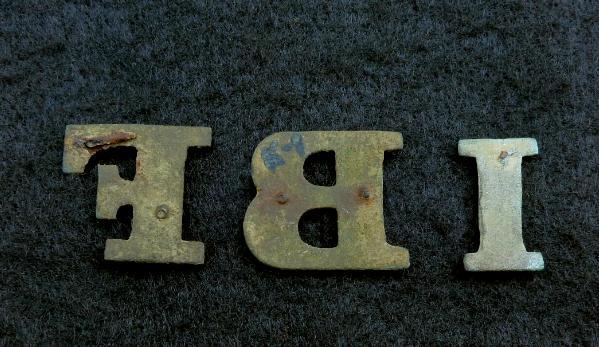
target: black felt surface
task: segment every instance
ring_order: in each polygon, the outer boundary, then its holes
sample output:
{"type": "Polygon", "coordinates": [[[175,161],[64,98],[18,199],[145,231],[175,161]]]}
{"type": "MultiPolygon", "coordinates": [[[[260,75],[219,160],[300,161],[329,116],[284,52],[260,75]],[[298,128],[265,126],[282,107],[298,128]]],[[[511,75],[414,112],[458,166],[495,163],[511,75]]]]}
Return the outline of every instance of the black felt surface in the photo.
{"type": "MultiPolygon", "coordinates": [[[[19,1],[2,1],[0,7],[0,273],[0,341],[4,344],[262,344],[312,344],[445,342],[471,345],[598,343],[597,131],[599,8],[597,1],[482,2],[302,1],[259,2],[147,1],[19,1]],[[404,272],[317,272],[281,271],[259,264],[246,247],[241,229],[245,210],[255,193],[250,174],[250,159],[255,146],[270,133],[293,130],[386,130],[403,132],[406,149],[387,156],[385,167],[385,221],[389,242],[409,248],[412,266],[404,272]],[[121,222],[102,222],[95,219],[96,168],[82,176],[61,173],[63,135],[66,124],[130,123],[210,126],[215,134],[211,150],[191,151],[186,172],[185,239],[203,241],[207,247],[206,264],[199,267],[141,266],[105,263],[102,259],[105,239],[127,237],[127,210],[120,211],[121,222]],[[458,139],[532,137],[538,140],[541,155],[523,161],[524,238],[528,250],[542,252],[547,263],[544,273],[470,274],[463,270],[462,256],[478,247],[476,166],[474,160],[457,156],[458,139]]],[[[100,162],[124,157],[127,168],[135,152],[106,153],[100,162]]]]}

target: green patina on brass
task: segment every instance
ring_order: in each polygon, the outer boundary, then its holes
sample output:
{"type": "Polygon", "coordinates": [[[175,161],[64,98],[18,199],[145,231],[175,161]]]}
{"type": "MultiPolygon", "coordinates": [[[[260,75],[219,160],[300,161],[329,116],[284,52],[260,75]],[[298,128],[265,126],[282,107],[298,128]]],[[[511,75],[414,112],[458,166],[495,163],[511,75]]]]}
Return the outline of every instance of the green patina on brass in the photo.
{"type": "Polygon", "coordinates": [[[119,175],[117,166],[111,165],[99,165],[96,217],[102,219],[115,219],[118,208],[125,205],[133,205],[132,231],[129,240],[107,239],[105,251],[105,259],[115,261],[126,261],[156,263],[175,263],[202,264],[204,260],[204,244],[196,241],[185,241],[181,240],[183,204],[184,172],[188,147],[205,147],[211,145],[211,129],[197,127],[135,125],[114,125],[68,125],[66,131],[63,164],[63,172],[68,173],[82,173],[91,157],[98,151],[119,146],[129,146],[137,148],[136,173],[133,181],[124,180],[119,175]]]}
{"type": "Polygon", "coordinates": [[[460,140],[458,146],[460,155],[465,156],[476,157],[478,172],[479,196],[479,218],[480,240],[479,250],[475,253],[467,253],[464,258],[464,263],[466,271],[538,271],[544,269],[544,262],[542,254],[538,252],[527,252],[522,238],[522,178],[521,171],[522,157],[538,154],[538,148],[536,140],[531,138],[516,138],[514,139],[476,139],[460,140]]]}
{"type": "Polygon", "coordinates": [[[407,249],[386,243],[383,216],[383,169],[384,151],[401,149],[403,144],[401,133],[394,132],[365,131],[347,132],[323,132],[290,132],[273,134],[259,144],[252,159],[252,174],[258,193],[246,212],[244,224],[245,239],[252,253],[261,261],[272,266],[285,269],[377,269],[382,270],[409,268],[409,254],[407,249]],[[298,228],[299,219],[306,211],[319,208],[336,208],[338,216],[338,245],[334,248],[319,248],[308,245],[301,240],[298,228]],[[336,185],[329,187],[313,185],[306,180],[303,174],[304,161],[310,154],[322,151],[334,151],[336,159],[336,185]]]}

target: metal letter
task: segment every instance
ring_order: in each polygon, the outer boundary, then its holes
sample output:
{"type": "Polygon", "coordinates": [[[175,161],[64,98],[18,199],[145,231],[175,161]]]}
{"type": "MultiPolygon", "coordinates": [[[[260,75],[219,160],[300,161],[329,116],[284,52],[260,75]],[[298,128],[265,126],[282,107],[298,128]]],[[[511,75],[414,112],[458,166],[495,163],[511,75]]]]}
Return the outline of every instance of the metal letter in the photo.
{"type": "Polygon", "coordinates": [[[263,140],[258,146],[252,158],[252,174],[257,190],[257,195],[247,210],[244,223],[245,238],[250,250],[261,261],[271,266],[286,269],[400,269],[409,267],[409,254],[407,249],[386,243],[383,219],[383,162],[385,150],[402,149],[402,134],[395,132],[361,131],[351,132],[322,132],[276,133],[263,140]],[[334,248],[317,248],[304,243],[299,236],[298,222],[305,211],[318,208],[335,208],[338,213],[338,245],[334,248]],[[318,186],[308,183],[303,174],[303,166],[307,155],[323,151],[335,151],[337,176],[335,186],[318,186]]]}
{"type": "Polygon", "coordinates": [[[536,271],[544,269],[544,261],[541,253],[535,252],[527,252],[524,245],[522,235],[522,180],[521,169],[522,157],[539,154],[536,140],[531,138],[521,138],[519,139],[476,139],[460,140],[458,146],[459,154],[465,156],[476,157],[478,172],[479,196],[479,215],[480,245],[477,253],[467,253],[464,258],[464,263],[466,271],[536,271]]]}
{"type": "Polygon", "coordinates": [[[129,240],[107,239],[105,253],[105,260],[157,263],[179,263],[202,264],[204,259],[204,243],[193,241],[182,241],[181,236],[183,206],[184,170],[188,147],[211,146],[211,128],[194,127],[135,125],[68,125],[66,131],[63,164],[63,172],[68,173],[82,173],[91,156],[100,150],[121,146],[131,146],[137,148],[136,167],[136,175],[133,181],[123,180],[119,175],[117,165],[98,165],[98,184],[96,217],[102,219],[114,219],[119,207],[126,205],[133,205],[132,231],[129,240]]]}

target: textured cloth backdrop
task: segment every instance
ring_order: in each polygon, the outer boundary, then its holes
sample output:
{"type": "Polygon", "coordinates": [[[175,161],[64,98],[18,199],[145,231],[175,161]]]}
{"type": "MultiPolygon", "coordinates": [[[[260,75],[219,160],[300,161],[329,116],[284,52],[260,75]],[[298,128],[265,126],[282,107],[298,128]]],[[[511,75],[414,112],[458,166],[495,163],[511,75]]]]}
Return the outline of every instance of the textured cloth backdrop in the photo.
{"type": "MultiPolygon", "coordinates": [[[[503,1],[492,4],[482,1],[304,1],[129,1],[2,0],[0,7],[0,222],[0,342],[32,344],[207,344],[409,343],[438,342],[473,344],[598,344],[598,117],[599,3],[595,1],[503,1]],[[389,242],[409,248],[412,266],[406,271],[374,272],[332,272],[282,271],[259,264],[244,244],[242,225],[245,210],[255,193],[250,174],[250,156],[261,139],[276,131],[387,130],[403,132],[406,149],[387,156],[385,167],[385,221],[389,242]],[[145,266],[106,263],[102,258],[106,238],[127,238],[129,210],[122,208],[119,221],[99,221],[94,217],[97,170],[94,164],[84,176],[62,174],[62,141],[67,123],[135,123],[213,127],[213,148],[191,151],[186,171],[184,239],[204,241],[207,251],[205,265],[197,267],[145,266]],[[541,153],[523,162],[523,229],[527,250],[543,252],[547,270],[539,273],[497,274],[465,273],[461,257],[478,248],[476,165],[474,159],[457,156],[458,139],[536,137],[541,153]]],[[[95,163],[119,162],[128,176],[135,153],[122,150],[96,159],[95,163]]]]}

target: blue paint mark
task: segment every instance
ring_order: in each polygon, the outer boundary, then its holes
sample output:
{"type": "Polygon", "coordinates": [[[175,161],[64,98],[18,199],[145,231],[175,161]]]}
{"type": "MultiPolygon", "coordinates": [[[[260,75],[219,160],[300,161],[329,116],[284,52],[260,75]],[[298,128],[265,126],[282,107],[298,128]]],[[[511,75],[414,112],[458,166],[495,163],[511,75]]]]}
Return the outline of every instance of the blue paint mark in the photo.
{"type": "Polygon", "coordinates": [[[295,146],[296,153],[302,157],[305,155],[305,150],[303,140],[303,139],[301,135],[302,134],[294,133],[291,138],[291,145],[295,146]]]}
{"type": "Polygon", "coordinates": [[[291,143],[287,143],[289,144],[286,144],[282,147],[283,151],[288,152],[293,148],[291,147],[293,147],[291,143]]]}
{"type": "Polygon", "coordinates": [[[270,171],[274,172],[278,166],[281,166],[285,164],[285,161],[281,158],[277,152],[278,142],[274,140],[268,147],[261,150],[261,157],[265,165],[270,171]]]}

